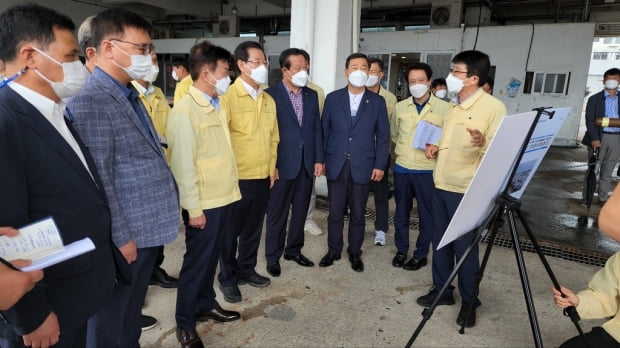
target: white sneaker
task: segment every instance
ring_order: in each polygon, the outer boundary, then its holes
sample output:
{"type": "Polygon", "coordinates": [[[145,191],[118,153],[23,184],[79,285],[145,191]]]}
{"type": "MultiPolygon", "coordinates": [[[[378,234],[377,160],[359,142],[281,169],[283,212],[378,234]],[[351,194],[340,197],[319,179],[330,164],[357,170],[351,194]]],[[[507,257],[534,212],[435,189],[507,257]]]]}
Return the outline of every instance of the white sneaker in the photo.
{"type": "Polygon", "coordinates": [[[380,246],[385,246],[386,244],[386,235],[384,231],[378,230],[379,231],[375,231],[375,239],[374,244],[380,246]]]}
{"type": "Polygon", "coordinates": [[[311,220],[307,220],[305,223],[304,229],[305,231],[310,233],[313,235],[322,235],[323,233],[322,229],[317,225],[315,221],[311,220]]]}

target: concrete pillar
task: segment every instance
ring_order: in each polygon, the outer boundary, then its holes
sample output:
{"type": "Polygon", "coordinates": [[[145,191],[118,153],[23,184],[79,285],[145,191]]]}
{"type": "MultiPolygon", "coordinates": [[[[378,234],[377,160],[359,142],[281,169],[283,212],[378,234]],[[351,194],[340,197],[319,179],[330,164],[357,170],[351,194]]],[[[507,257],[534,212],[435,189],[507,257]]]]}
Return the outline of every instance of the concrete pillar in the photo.
{"type": "Polygon", "coordinates": [[[342,87],[346,84],[343,74],[346,58],[350,54],[358,51],[359,41],[361,6],[362,0],[294,0],[291,7],[291,27],[290,46],[305,49],[311,55],[311,80],[322,87],[326,93],[342,87]]]}

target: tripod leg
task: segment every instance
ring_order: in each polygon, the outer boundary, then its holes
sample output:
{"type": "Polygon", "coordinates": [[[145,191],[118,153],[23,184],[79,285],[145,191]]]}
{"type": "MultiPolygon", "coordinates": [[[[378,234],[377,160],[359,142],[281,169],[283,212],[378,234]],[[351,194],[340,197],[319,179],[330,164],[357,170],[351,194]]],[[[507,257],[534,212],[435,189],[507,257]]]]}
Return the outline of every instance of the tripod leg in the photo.
{"type": "MultiPolygon", "coordinates": [[[[476,285],[474,291],[473,299],[477,298],[479,294],[480,284],[484,274],[485,269],[489,259],[493,245],[494,245],[498,230],[503,223],[502,216],[505,210],[503,209],[498,209],[495,217],[492,221],[491,231],[483,259],[479,269],[476,273],[476,285]]],[[[459,332],[460,334],[464,334],[465,323],[467,322],[471,314],[474,304],[473,300],[469,305],[465,319],[461,325],[459,332]]]]}
{"type": "Polygon", "coordinates": [[[514,215],[512,210],[508,209],[506,214],[514,246],[515,255],[517,260],[522,286],[524,291],[524,295],[527,306],[532,331],[536,347],[543,347],[541,336],[534,305],[525,264],[523,257],[521,246],[518,236],[514,215]]]}
{"type": "MultiPolygon", "coordinates": [[[[524,218],[520,209],[516,209],[517,215],[540,259],[555,288],[562,293],[560,285],[551,268],[547,260],[534,235],[529,226],[524,218]]],[[[565,315],[569,317],[575,326],[580,336],[582,337],[585,344],[585,348],[589,346],[587,340],[584,335],[583,331],[579,324],[580,318],[574,306],[568,307],[564,310],[565,315]]]]}
{"type": "Polygon", "coordinates": [[[459,260],[453,270],[448,279],[440,290],[437,296],[432,303],[430,307],[424,309],[422,315],[424,317],[407,343],[405,348],[410,348],[418,336],[425,324],[431,317],[438,303],[452,282],[456,277],[460,269],[469,255],[470,255],[474,248],[479,242],[481,238],[482,234],[482,228],[480,228],[473,233],[477,234],[465,251],[463,255],[459,260]]]}

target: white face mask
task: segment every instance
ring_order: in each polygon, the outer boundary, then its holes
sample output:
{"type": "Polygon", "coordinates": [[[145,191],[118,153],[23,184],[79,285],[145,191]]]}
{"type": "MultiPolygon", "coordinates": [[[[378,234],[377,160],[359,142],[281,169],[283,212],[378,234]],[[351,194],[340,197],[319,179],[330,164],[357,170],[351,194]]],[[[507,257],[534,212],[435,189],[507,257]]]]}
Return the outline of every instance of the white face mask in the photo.
{"type": "Polygon", "coordinates": [[[112,41],[110,41],[113,45],[126,55],[130,57],[132,63],[127,67],[123,67],[119,64],[112,60],[113,63],[125,71],[133,80],[144,79],[151,70],[152,62],[152,58],[150,54],[145,55],[129,54],[119,47],[112,41]]]}
{"type": "Polygon", "coordinates": [[[57,96],[62,99],[71,97],[77,94],[84,85],[89,75],[88,72],[82,63],[78,60],[70,62],[61,62],[38,49],[33,46],[33,49],[54,62],[62,66],[64,76],[63,81],[57,82],[53,82],[46,77],[37,69],[34,70],[39,76],[49,83],[57,96]]]}
{"type": "Polygon", "coordinates": [[[379,79],[378,75],[369,75],[367,80],[365,84],[365,86],[370,87],[372,87],[376,86],[379,81],[379,79]]]}
{"type": "Polygon", "coordinates": [[[304,87],[307,85],[308,79],[308,74],[306,70],[302,70],[294,74],[291,78],[291,82],[294,86],[299,87],[304,87]]]}
{"type": "Polygon", "coordinates": [[[267,83],[268,71],[266,67],[266,66],[261,64],[261,65],[256,68],[252,69],[251,70],[250,78],[256,83],[260,85],[267,83]]]}
{"type": "Polygon", "coordinates": [[[442,90],[438,90],[435,92],[435,96],[441,99],[444,99],[447,95],[447,90],[445,89],[440,89],[442,90]]]}
{"type": "Polygon", "coordinates": [[[617,89],[619,84],[617,80],[611,79],[610,80],[606,80],[604,85],[606,89],[611,90],[617,89]]]}
{"type": "Polygon", "coordinates": [[[143,80],[148,82],[153,83],[157,79],[159,72],[159,66],[157,65],[152,65],[151,68],[150,72],[145,76],[143,80]]]}
{"type": "Polygon", "coordinates": [[[229,76],[225,76],[224,78],[216,80],[216,82],[214,86],[217,94],[219,96],[224,95],[227,91],[229,87],[231,80],[229,76]]]}
{"type": "Polygon", "coordinates": [[[416,98],[420,98],[426,94],[428,90],[428,86],[425,84],[414,84],[409,87],[410,92],[413,97],[416,98]]]}
{"type": "Polygon", "coordinates": [[[173,70],[172,74],[172,78],[176,81],[178,81],[178,76],[176,72],[176,71],[173,70]]]}
{"type": "Polygon", "coordinates": [[[464,85],[463,80],[457,79],[454,75],[450,74],[446,77],[446,82],[448,91],[454,93],[459,93],[462,89],[464,85]]]}
{"type": "Polygon", "coordinates": [[[368,80],[368,76],[365,72],[360,70],[357,70],[349,74],[348,79],[352,86],[357,87],[364,87],[367,80],[368,80]]]}

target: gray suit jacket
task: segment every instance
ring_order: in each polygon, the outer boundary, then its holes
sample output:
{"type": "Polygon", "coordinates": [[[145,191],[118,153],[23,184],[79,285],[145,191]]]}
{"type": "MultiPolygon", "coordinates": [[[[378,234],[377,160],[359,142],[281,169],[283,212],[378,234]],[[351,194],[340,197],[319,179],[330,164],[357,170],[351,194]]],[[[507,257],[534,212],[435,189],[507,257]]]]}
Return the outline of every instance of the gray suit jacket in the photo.
{"type": "MultiPolygon", "coordinates": [[[[68,106],[74,117],[74,126],[93,157],[108,197],[112,220],[112,236],[115,244],[120,247],[133,239],[139,248],[158,246],[172,242],[176,237],[179,228],[180,212],[177,187],[160,147],[153,137],[143,126],[139,117],[115,80],[97,67],[80,93],[69,101],[68,106]]],[[[156,134],[149,117],[146,116],[151,133],[156,134]]]]}

